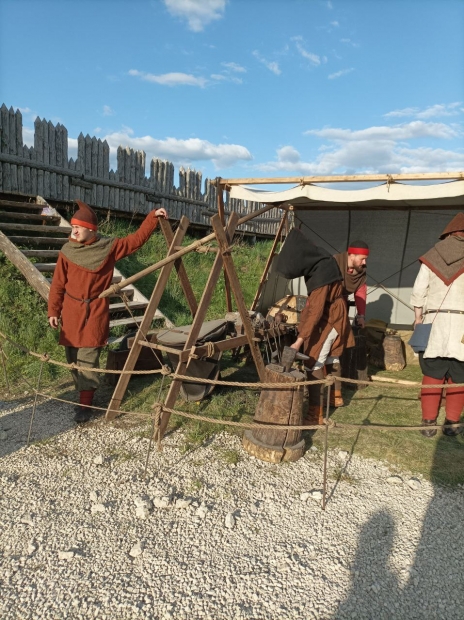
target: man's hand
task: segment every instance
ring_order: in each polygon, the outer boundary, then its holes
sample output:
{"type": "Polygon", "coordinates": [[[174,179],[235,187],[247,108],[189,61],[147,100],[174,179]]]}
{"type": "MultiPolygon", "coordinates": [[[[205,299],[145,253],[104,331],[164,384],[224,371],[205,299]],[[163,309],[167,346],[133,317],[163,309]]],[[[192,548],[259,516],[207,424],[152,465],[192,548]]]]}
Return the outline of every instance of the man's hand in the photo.
{"type": "Polygon", "coordinates": [[[419,324],[422,324],[423,322],[423,308],[421,307],[414,307],[415,318],[414,323],[414,327],[419,324]]]}
{"type": "Polygon", "coordinates": [[[156,217],[166,219],[168,218],[166,210],[164,208],[160,208],[156,210],[155,211],[154,213],[156,217]]]}
{"type": "Polygon", "coordinates": [[[52,329],[57,329],[59,324],[59,320],[58,317],[52,316],[54,317],[49,317],[48,320],[50,327],[54,328],[52,329]]]}
{"type": "Polygon", "coordinates": [[[356,325],[360,327],[360,328],[364,328],[365,326],[365,317],[362,315],[356,315],[355,319],[356,325]]]}

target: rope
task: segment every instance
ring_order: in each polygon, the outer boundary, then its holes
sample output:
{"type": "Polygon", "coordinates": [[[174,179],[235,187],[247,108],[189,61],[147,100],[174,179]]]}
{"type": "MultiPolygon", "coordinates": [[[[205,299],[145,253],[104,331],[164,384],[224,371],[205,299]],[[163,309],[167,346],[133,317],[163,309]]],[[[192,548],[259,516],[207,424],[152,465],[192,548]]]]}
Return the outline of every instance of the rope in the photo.
{"type": "MultiPolygon", "coordinates": [[[[183,381],[193,383],[202,383],[223,386],[256,389],[254,390],[267,389],[297,389],[301,387],[320,384],[329,385],[333,385],[334,379],[330,374],[325,379],[300,381],[292,383],[274,382],[244,382],[217,380],[186,375],[178,374],[172,371],[167,365],[163,365],[160,369],[132,371],[115,370],[95,368],[85,368],[85,372],[92,372],[106,374],[117,374],[144,375],[155,374],[168,375],[170,379],[183,381]]],[[[82,370],[82,367],[74,363],[68,364],[54,360],[46,354],[38,354],[20,345],[0,331],[0,336],[27,354],[36,357],[41,361],[73,370],[82,370]]],[[[389,380],[386,378],[381,382],[385,385],[391,387],[397,387],[412,388],[423,387],[420,382],[411,382],[408,385],[400,384],[394,379],[389,380]]],[[[372,381],[368,380],[359,380],[346,377],[337,377],[337,381],[350,384],[372,386],[372,381]]],[[[433,384],[425,386],[423,389],[429,389],[440,388],[445,390],[451,388],[464,387],[464,383],[455,383],[451,384],[433,384]]]]}

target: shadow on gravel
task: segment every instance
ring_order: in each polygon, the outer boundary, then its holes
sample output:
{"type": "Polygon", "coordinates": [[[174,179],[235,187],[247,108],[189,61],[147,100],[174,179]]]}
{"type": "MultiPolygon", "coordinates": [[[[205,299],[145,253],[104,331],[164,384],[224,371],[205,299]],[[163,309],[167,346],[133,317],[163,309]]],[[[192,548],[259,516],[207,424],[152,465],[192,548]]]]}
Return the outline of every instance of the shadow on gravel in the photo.
{"type": "MultiPolygon", "coordinates": [[[[421,535],[415,549],[415,555],[412,565],[408,563],[401,568],[407,574],[407,583],[402,587],[390,568],[393,543],[396,535],[394,517],[386,511],[379,511],[363,527],[359,538],[356,556],[351,569],[352,585],[347,597],[339,606],[333,618],[339,620],[355,618],[360,619],[434,620],[440,618],[461,620],[464,616],[464,590],[462,583],[464,560],[464,518],[464,492],[462,488],[445,487],[439,484],[443,477],[443,471],[452,467],[457,473],[464,465],[464,436],[450,437],[442,435],[437,442],[431,473],[431,480],[434,485],[434,495],[430,501],[422,526],[421,535]],[[450,449],[454,460],[450,461],[450,449]]],[[[402,542],[396,539],[396,548],[402,542]]],[[[405,546],[411,544],[405,541],[405,546]]]]}

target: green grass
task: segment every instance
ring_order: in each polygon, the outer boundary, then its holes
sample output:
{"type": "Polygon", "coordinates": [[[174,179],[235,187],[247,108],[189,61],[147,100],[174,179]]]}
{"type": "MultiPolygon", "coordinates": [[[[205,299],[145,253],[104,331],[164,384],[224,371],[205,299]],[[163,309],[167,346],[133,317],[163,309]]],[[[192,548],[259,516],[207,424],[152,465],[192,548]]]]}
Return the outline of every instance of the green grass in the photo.
{"type": "MultiPolygon", "coordinates": [[[[381,383],[373,383],[368,388],[356,391],[344,389],[346,406],[332,412],[332,419],[340,423],[364,425],[359,429],[331,428],[329,432],[329,447],[365,457],[378,459],[388,463],[392,470],[406,470],[436,482],[449,485],[464,484],[464,437],[450,438],[438,433],[434,439],[426,439],[417,431],[374,430],[374,424],[415,425],[421,421],[420,405],[417,387],[389,387],[381,383]]],[[[64,349],[58,345],[58,333],[48,327],[45,302],[30,288],[21,274],[0,254],[0,330],[33,352],[46,353],[53,359],[64,361],[64,349]]],[[[201,422],[172,415],[168,431],[178,428],[184,429],[183,452],[192,451],[220,431],[242,435],[242,429],[224,425],[225,421],[252,422],[259,396],[259,391],[217,386],[209,397],[199,403],[177,401],[174,409],[206,416],[219,424],[201,422]]],[[[232,256],[242,284],[246,303],[251,305],[271,244],[269,240],[253,245],[238,240],[232,256]]],[[[0,341],[5,354],[11,396],[19,396],[36,385],[41,361],[19,351],[9,343],[0,341]]],[[[124,410],[151,413],[154,402],[165,398],[171,380],[155,375],[138,377],[131,380],[122,406],[124,410]]],[[[118,263],[118,267],[126,275],[130,275],[163,258],[166,252],[164,237],[158,231],[140,251],[118,263]]],[[[174,269],[159,308],[177,325],[188,324],[192,320],[174,269]]],[[[192,252],[183,259],[197,300],[203,292],[215,255],[192,252]]],[[[52,393],[72,399],[68,370],[44,363],[41,385],[52,393]]],[[[253,364],[234,363],[228,351],[221,360],[221,378],[236,381],[259,381],[253,364]]],[[[226,311],[224,281],[221,276],[208,312],[207,319],[223,317],[226,311]]],[[[126,426],[135,436],[151,437],[151,420],[120,418],[116,423],[126,426]]],[[[397,374],[372,368],[372,373],[379,376],[421,381],[421,374],[418,365],[410,365],[397,374]]],[[[110,220],[101,227],[103,234],[121,236],[136,228],[120,220],[110,220]]],[[[138,281],[137,286],[147,297],[151,295],[157,276],[155,272],[138,281]]],[[[307,433],[307,443],[323,448],[324,432],[307,433]]],[[[238,453],[226,451],[218,455],[222,461],[229,464],[238,462],[238,453]]],[[[102,407],[108,402],[114,388],[106,386],[98,392],[102,407]]],[[[3,368],[0,360],[0,399],[6,388],[3,368]]],[[[348,481],[346,471],[334,471],[331,477],[340,477],[348,481]]],[[[132,454],[120,454],[118,460],[131,460],[132,454]]],[[[187,237],[184,246],[193,241],[196,237],[187,237]]],[[[445,417],[441,412],[439,422],[445,417]]]]}

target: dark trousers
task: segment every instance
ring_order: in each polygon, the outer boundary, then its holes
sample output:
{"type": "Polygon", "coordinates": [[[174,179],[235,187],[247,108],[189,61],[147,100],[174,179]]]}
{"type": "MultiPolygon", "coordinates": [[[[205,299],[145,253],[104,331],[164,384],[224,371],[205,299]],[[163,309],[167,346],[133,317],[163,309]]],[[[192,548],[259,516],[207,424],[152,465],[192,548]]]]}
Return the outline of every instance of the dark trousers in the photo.
{"type": "MultiPolygon", "coordinates": [[[[73,363],[84,368],[99,368],[99,360],[102,347],[80,348],[65,346],[66,359],[69,364],[73,363]]],[[[99,385],[99,374],[95,372],[87,372],[84,370],[71,370],[72,377],[76,388],[79,392],[89,390],[96,390],[99,385]]]]}

